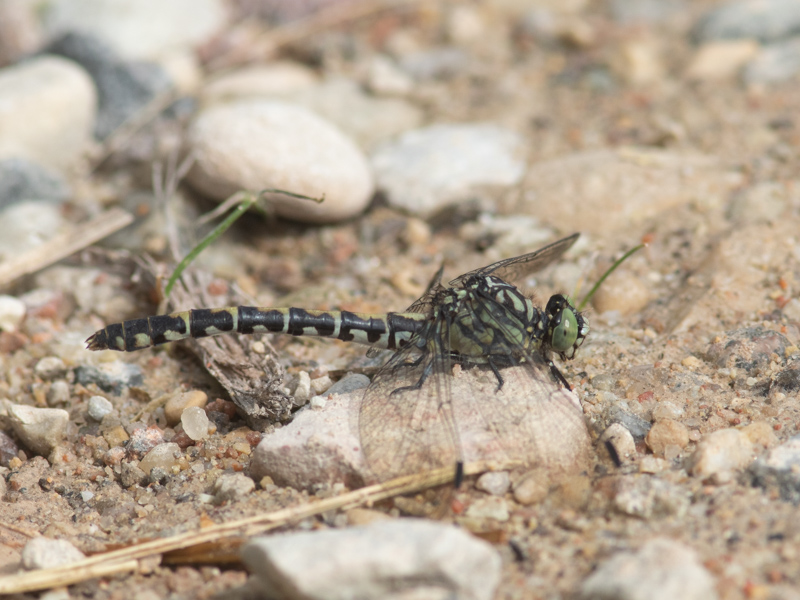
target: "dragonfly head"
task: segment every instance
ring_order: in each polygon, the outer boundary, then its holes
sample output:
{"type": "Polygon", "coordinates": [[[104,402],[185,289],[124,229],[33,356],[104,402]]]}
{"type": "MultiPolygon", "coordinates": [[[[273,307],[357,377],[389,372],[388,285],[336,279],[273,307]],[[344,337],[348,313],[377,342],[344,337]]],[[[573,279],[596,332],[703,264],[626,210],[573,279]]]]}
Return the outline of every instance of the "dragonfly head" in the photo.
{"type": "Polygon", "coordinates": [[[565,296],[558,294],[551,297],[545,309],[547,328],[545,343],[564,360],[573,358],[577,350],[583,342],[589,330],[588,322],[572,305],[565,296]]]}

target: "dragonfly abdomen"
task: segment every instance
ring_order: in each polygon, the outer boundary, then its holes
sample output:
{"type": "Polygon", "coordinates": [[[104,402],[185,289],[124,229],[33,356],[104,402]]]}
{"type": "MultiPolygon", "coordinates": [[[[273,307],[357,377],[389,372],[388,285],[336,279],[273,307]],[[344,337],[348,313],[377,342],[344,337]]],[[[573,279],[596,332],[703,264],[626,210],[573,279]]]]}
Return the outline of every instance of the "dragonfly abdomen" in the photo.
{"type": "Polygon", "coordinates": [[[259,333],[281,333],[322,337],[332,337],[345,341],[367,344],[379,348],[395,349],[402,346],[421,326],[426,316],[416,313],[397,313],[371,314],[340,311],[309,310],[298,308],[272,308],[241,306],[212,309],[195,309],[176,313],[126,321],[111,325],[95,333],[87,340],[88,348],[94,350],[109,349],[121,351],[133,351],[187,338],[198,338],[234,332],[246,334],[259,333]]]}

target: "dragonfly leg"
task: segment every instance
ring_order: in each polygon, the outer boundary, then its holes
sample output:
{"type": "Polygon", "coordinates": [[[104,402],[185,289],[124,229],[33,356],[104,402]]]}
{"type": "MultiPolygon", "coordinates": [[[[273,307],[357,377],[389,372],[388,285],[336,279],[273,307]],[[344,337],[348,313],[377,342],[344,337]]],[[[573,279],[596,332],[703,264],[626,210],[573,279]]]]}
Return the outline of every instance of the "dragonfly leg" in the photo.
{"type": "Polygon", "coordinates": [[[558,382],[559,381],[568,391],[572,391],[572,388],[565,378],[555,365],[552,360],[549,360],[548,363],[551,372],[558,382]]]}

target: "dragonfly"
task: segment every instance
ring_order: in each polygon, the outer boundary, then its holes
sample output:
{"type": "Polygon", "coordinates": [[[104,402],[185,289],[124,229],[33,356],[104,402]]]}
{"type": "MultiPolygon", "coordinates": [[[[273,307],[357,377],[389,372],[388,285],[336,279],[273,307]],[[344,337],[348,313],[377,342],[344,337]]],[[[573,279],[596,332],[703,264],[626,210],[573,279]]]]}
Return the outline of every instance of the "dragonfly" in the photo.
{"type": "Polygon", "coordinates": [[[535,466],[548,445],[586,437],[586,428],[579,402],[551,358],[555,355],[566,361],[573,358],[590,330],[587,320],[563,293],[551,296],[543,309],[514,284],[559,259],[580,236],[573,234],[531,253],[493,263],[460,276],[443,286],[441,268],[422,296],[403,312],[376,313],[245,306],[197,309],[124,321],[104,327],[85,340],[89,350],[135,351],[178,340],[232,333],[276,333],[334,338],[372,346],[370,355],[389,349],[395,353],[377,372],[360,402],[355,427],[368,466],[377,480],[454,466],[456,485],[461,481],[466,455],[463,422],[478,430],[478,444],[493,446],[514,465],[535,466]]]}

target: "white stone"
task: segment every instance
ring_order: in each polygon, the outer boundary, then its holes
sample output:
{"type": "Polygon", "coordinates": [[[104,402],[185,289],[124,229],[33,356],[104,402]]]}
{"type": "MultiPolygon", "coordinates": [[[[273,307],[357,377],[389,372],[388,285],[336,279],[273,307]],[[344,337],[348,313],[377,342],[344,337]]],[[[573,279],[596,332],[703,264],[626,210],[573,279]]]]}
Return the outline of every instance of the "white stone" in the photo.
{"type": "Polygon", "coordinates": [[[181,418],[181,423],[185,432],[189,438],[195,441],[199,441],[207,439],[209,435],[209,420],[206,411],[202,408],[195,406],[187,407],[182,413],[181,418]]]}
{"type": "Polygon", "coordinates": [[[362,148],[367,150],[406,131],[419,127],[423,120],[423,113],[419,108],[402,98],[377,97],[366,94],[356,82],[341,78],[331,78],[314,87],[286,96],[287,100],[311,110],[334,124],[357,143],[362,148]]]}
{"type": "Polygon", "coordinates": [[[103,396],[96,395],[91,397],[88,402],[88,415],[95,421],[100,422],[105,416],[113,411],[113,404],[103,396]]]}
{"type": "Polygon", "coordinates": [[[55,539],[43,537],[35,537],[27,542],[21,553],[22,566],[29,570],[51,568],[67,565],[84,559],[85,555],[67,540],[55,539]]]}
{"type": "Polygon", "coordinates": [[[524,143],[520,135],[489,124],[466,124],[462,125],[437,125],[405,133],[399,139],[381,145],[372,156],[372,162],[379,188],[385,192],[391,205],[425,218],[447,205],[467,198],[481,186],[513,186],[521,180],[525,167],[524,143]]]}
{"type": "Polygon", "coordinates": [[[220,504],[226,501],[232,501],[237,500],[254,491],[255,487],[255,482],[249,477],[241,473],[225,473],[216,479],[214,483],[214,499],[215,503],[220,504]]]}
{"type": "Polygon", "coordinates": [[[153,448],[143,457],[138,466],[144,473],[149,474],[153,468],[159,467],[165,470],[163,471],[169,472],[172,466],[177,463],[177,459],[181,454],[181,448],[175,443],[170,442],[168,443],[161,443],[153,448]]]}
{"type": "Polygon", "coordinates": [[[504,522],[508,520],[510,516],[508,505],[504,498],[493,496],[486,496],[478,498],[470,504],[465,513],[467,517],[477,519],[492,519],[497,521],[504,522]]]}
{"type": "Polygon", "coordinates": [[[633,459],[637,456],[637,453],[634,439],[629,430],[619,423],[612,423],[601,435],[599,440],[600,444],[608,444],[612,446],[616,455],[614,458],[624,463],[633,459]]]}
{"type": "Polygon", "coordinates": [[[16,297],[5,295],[0,295],[0,330],[8,332],[13,332],[17,331],[23,320],[26,313],[26,307],[24,303],[16,297]]]}
{"type": "Polygon", "coordinates": [[[372,177],[365,158],[355,144],[331,124],[309,111],[283,102],[254,100],[229,103],[212,107],[200,113],[190,128],[188,140],[197,160],[188,179],[198,190],[221,201],[239,190],[261,191],[266,188],[276,188],[316,198],[324,197],[324,202],[320,203],[273,194],[268,196],[270,205],[278,215],[305,222],[322,223],[339,221],[359,214],[367,205],[373,193],[372,177]]]}
{"type": "Polygon", "coordinates": [[[53,37],[65,31],[78,31],[94,35],[108,42],[124,57],[130,59],[154,59],[177,48],[190,48],[203,43],[220,30],[227,22],[227,10],[223,0],[171,0],[167,3],[160,0],[59,0],[45,5],[43,22],[48,33],[53,37]]]}
{"type": "Polygon", "coordinates": [[[47,456],[50,452],[63,438],[64,431],[69,420],[69,413],[63,409],[41,408],[24,405],[9,404],[8,409],[8,415],[13,430],[25,446],[40,455],[47,456]]]}
{"type": "MultiPolygon", "coordinates": [[[[34,368],[34,371],[36,375],[45,379],[54,379],[54,378],[64,374],[66,370],[66,366],[63,360],[56,356],[47,356],[39,360],[34,368]]],[[[0,305],[2,302],[4,297],[0,295],[0,305]]],[[[0,324],[0,328],[4,328],[0,324]]]]}
{"type": "Polygon", "coordinates": [[[264,594],[277,594],[285,598],[302,598],[306,600],[342,600],[349,598],[456,598],[464,600],[491,600],[500,579],[501,559],[491,545],[456,527],[436,522],[413,519],[376,521],[366,526],[335,530],[294,533],[256,538],[243,547],[242,557],[249,570],[257,576],[264,594]]]}
{"type": "Polygon", "coordinates": [[[235,100],[258,98],[278,98],[284,95],[294,93],[311,88],[318,84],[318,77],[310,68],[298,63],[285,61],[262,65],[255,65],[227,72],[213,79],[206,84],[202,92],[202,100],[205,105],[235,100]]]}
{"type": "Polygon", "coordinates": [[[97,109],[97,97],[94,85],[89,75],[74,62],[58,57],[44,55],[0,70],[0,158],[25,158],[46,167],[61,171],[69,169],[82,159],[82,154],[93,140],[93,130],[97,109]]]}
{"type": "Polygon", "coordinates": [[[299,371],[297,374],[296,385],[293,394],[293,398],[295,406],[302,406],[307,403],[311,396],[311,382],[309,374],[305,371],[299,371]]]}
{"type": "Polygon", "coordinates": [[[686,71],[686,75],[689,79],[713,81],[734,77],[741,69],[758,51],[758,43],[751,39],[741,39],[737,40],[723,40],[710,42],[699,47],[689,64],[686,71]]]}
{"type": "MultiPolygon", "coordinates": [[[[0,259],[5,259],[16,256],[20,253],[38,246],[45,241],[50,239],[65,229],[65,221],[58,205],[52,202],[31,200],[10,206],[0,210],[0,259]]],[[[2,139],[0,139],[0,146],[2,146],[2,139]]]]}
{"type": "Polygon", "coordinates": [[[673,540],[661,538],[655,538],[645,543],[638,551],[619,553],[605,562],[583,582],[579,596],[580,600],[603,600],[612,598],[619,600],[712,600],[717,598],[713,577],[702,565],[695,551],[691,548],[673,540]]]}
{"type": "Polygon", "coordinates": [[[480,490],[496,496],[502,496],[510,489],[510,479],[508,471],[490,471],[481,475],[476,482],[476,488],[480,490]]]}
{"type": "Polygon", "coordinates": [[[712,432],[702,438],[698,444],[694,454],[690,457],[691,473],[697,477],[710,478],[716,483],[720,484],[729,482],[737,472],[748,466],[753,460],[755,450],[753,444],[743,432],[737,429],[729,428],[712,432]]]}

